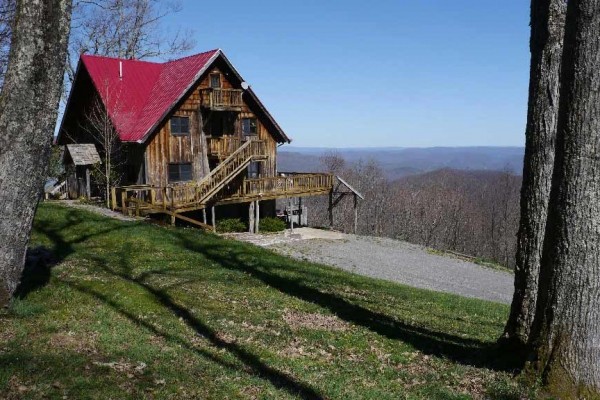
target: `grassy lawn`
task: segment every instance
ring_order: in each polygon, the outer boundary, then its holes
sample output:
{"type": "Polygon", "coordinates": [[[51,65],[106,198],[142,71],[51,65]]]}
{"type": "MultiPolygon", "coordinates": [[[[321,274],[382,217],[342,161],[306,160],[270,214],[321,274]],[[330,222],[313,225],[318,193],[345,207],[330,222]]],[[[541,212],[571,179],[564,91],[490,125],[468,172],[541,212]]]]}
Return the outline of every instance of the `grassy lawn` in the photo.
{"type": "Polygon", "coordinates": [[[9,310],[0,311],[0,399],[42,398],[97,399],[153,398],[268,399],[286,398],[371,399],[465,399],[472,398],[519,399],[531,395],[512,376],[504,359],[494,352],[493,343],[501,332],[509,309],[504,305],[415,289],[389,282],[363,277],[320,265],[296,261],[260,248],[191,229],[160,227],[141,222],[123,222],[47,202],[39,207],[30,248],[33,256],[17,299],[9,310]]]}

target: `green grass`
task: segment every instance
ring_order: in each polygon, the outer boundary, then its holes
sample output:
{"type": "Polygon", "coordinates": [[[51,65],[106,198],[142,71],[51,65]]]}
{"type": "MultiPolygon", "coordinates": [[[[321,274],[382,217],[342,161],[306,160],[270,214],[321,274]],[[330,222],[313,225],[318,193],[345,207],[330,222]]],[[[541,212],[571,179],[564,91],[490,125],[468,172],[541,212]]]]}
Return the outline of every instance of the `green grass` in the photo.
{"type": "Polygon", "coordinates": [[[426,291],[364,277],[320,265],[296,261],[261,248],[190,229],[160,227],[140,222],[123,222],[54,204],[42,204],[38,210],[30,247],[41,261],[29,264],[18,297],[9,310],[0,313],[0,398],[140,399],[233,398],[415,399],[522,398],[529,390],[514,380],[502,357],[495,353],[493,342],[501,332],[508,310],[504,305],[426,291]]]}

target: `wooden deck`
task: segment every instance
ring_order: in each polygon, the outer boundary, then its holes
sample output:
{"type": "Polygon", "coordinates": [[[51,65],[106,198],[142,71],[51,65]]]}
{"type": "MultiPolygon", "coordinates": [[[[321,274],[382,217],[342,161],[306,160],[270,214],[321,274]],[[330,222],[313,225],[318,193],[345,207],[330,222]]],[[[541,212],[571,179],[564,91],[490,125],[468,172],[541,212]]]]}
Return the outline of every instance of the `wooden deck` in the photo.
{"type": "Polygon", "coordinates": [[[294,175],[269,178],[249,179],[243,179],[239,185],[232,190],[225,190],[225,193],[205,200],[198,196],[198,186],[193,184],[185,184],[160,187],[145,185],[136,185],[112,188],[112,199],[113,209],[120,210],[125,213],[138,215],[154,213],[178,213],[203,209],[213,205],[244,203],[259,200],[270,200],[279,198],[324,195],[329,194],[333,188],[334,176],[330,174],[294,174],[294,175]]]}
{"type": "MultiPolygon", "coordinates": [[[[263,161],[268,157],[265,142],[254,137],[250,137],[240,145],[234,138],[225,136],[209,141],[211,152],[225,158],[206,176],[198,181],[168,185],[163,187],[147,185],[137,185],[112,188],[112,209],[131,215],[144,215],[158,213],[170,215],[172,224],[178,218],[205,228],[206,224],[182,215],[182,213],[199,210],[220,205],[240,203],[251,203],[251,209],[255,202],[280,198],[326,195],[330,196],[330,209],[333,209],[334,182],[336,178],[333,174],[317,173],[286,173],[279,176],[254,179],[244,178],[245,172],[251,162],[263,161]]],[[[338,182],[345,183],[338,177],[338,182]]]]}

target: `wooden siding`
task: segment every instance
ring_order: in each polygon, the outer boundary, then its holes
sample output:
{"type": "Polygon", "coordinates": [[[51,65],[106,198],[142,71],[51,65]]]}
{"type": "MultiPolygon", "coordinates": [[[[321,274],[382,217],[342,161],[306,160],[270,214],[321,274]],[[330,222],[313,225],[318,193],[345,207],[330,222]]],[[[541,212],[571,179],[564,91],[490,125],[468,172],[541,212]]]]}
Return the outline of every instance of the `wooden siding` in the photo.
{"type": "MultiPolygon", "coordinates": [[[[151,137],[146,147],[146,183],[155,186],[166,186],[171,182],[168,182],[168,163],[191,163],[193,168],[193,179],[198,181],[208,173],[206,170],[208,150],[205,139],[203,140],[200,130],[201,120],[207,128],[216,113],[225,113],[225,111],[214,111],[206,107],[208,101],[204,89],[210,88],[210,75],[216,73],[221,74],[221,88],[230,89],[234,87],[227,74],[223,73],[220,68],[215,67],[206,72],[203,77],[190,93],[159,128],[158,132],[151,137]],[[169,118],[173,116],[186,116],[190,118],[190,136],[171,136],[169,118]]],[[[265,161],[261,161],[261,177],[276,177],[276,161],[277,143],[268,131],[263,123],[252,111],[244,99],[240,112],[233,112],[233,132],[229,132],[224,128],[221,134],[236,136],[241,144],[243,142],[241,124],[241,118],[257,118],[257,134],[259,139],[264,141],[268,155],[265,161]]],[[[205,129],[205,134],[217,135],[217,132],[207,132],[211,129],[205,129]]],[[[236,83],[235,88],[240,88],[238,83],[236,83]]]]}

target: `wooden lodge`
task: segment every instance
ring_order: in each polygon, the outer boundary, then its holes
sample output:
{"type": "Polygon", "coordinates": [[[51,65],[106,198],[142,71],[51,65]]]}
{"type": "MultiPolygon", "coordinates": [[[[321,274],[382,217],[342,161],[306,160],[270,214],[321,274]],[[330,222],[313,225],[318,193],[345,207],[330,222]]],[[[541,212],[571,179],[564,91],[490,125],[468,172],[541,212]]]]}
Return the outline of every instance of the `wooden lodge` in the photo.
{"type": "MultiPolygon", "coordinates": [[[[58,145],[95,145],[102,163],[111,162],[119,184],[110,188],[110,206],[125,213],[146,214],[160,213],[169,215],[173,224],[177,218],[206,228],[210,217],[213,226],[218,216],[249,217],[251,231],[258,228],[260,216],[274,216],[276,198],[329,195],[331,205],[337,193],[361,196],[346,184],[332,175],[323,173],[304,174],[296,173],[279,174],[277,168],[277,147],[292,142],[220,49],[164,63],[83,55],[80,60],[57,140],[58,145]],[[113,131],[116,144],[110,142],[113,131]],[[102,113],[107,122],[102,124],[102,113]]],[[[89,168],[74,162],[74,157],[65,156],[64,160],[69,182],[78,182],[69,192],[70,197],[103,195],[102,185],[89,168]]]]}

